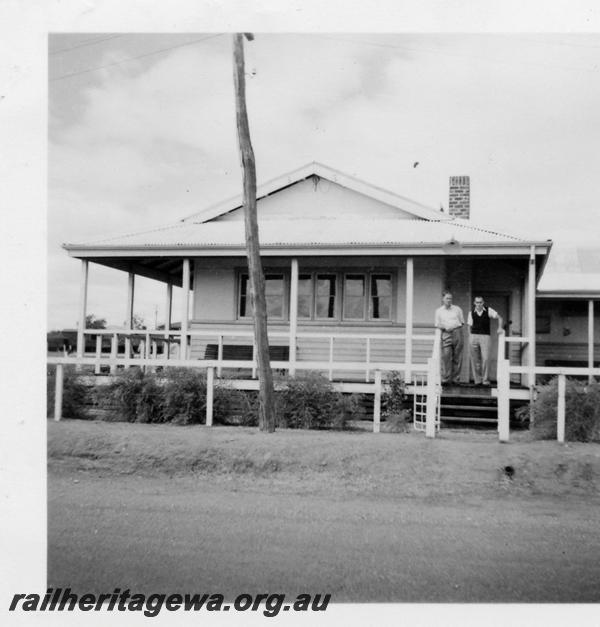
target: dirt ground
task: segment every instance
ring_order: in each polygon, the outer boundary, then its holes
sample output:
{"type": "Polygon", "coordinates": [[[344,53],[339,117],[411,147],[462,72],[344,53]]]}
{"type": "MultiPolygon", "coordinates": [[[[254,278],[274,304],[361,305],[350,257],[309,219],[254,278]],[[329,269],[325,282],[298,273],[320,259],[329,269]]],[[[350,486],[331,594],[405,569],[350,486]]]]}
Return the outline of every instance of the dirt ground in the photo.
{"type": "Polygon", "coordinates": [[[600,445],[530,441],[527,433],[518,434],[512,443],[499,445],[495,432],[444,431],[434,441],[417,434],[375,434],[364,432],[314,432],[282,430],[270,435],[239,427],[180,427],[80,421],[48,423],[49,497],[48,524],[49,542],[48,585],[98,592],[127,587],[139,592],[217,591],[232,597],[242,592],[331,593],[333,601],[524,602],[598,602],[600,598],[600,536],[597,523],[600,500],[600,445]]]}

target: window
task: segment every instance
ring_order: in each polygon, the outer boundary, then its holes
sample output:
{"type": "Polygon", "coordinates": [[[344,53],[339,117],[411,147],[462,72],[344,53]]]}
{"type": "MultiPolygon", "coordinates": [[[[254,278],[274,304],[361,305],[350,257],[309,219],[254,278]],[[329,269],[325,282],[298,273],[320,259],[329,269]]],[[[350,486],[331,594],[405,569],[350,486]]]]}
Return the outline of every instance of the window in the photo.
{"type": "Polygon", "coordinates": [[[392,306],[392,282],[391,275],[387,274],[371,274],[370,301],[370,311],[369,315],[371,319],[391,320],[392,306]]]}
{"type": "Polygon", "coordinates": [[[245,317],[250,314],[250,307],[248,291],[249,291],[249,284],[248,275],[242,274],[240,277],[240,282],[239,305],[238,316],[241,318],[245,317]]]}
{"type": "Polygon", "coordinates": [[[549,334],[551,331],[551,316],[542,314],[536,314],[536,334],[549,334]]]}
{"type": "MultiPolygon", "coordinates": [[[[392,321],[393,274],[383,272],[350,272],[346,274],[331,272],[317,272],[301,272],[298,277],[298,320],[332,321],[342,319],[346,321],[392,321]],[[341,303],[337,298],[341,293],[341,303]]],[[[288,318],[289,284],[289,276],[282,272],[271,272],[265,274],[265,285],[267,314],[270,319],[283,320],[288,318]]],[[[252,314],[248,273],[239,273],[238,318],[250,318],[252,314]]]]}
{"type": "Polygon", "coordinates": [[[365,306],[366,302],[365,295],[365,275],[359,274],[350,274],[345,275],[344,286],[343,313],[343,318],[349,320],[361,320],[365,318],[365,306]]]}
{"type": "Polygon", "coordinates": [[[332,319],[336,317],[336,274],[316,274],[316,288],[315,307],[317,319],[332,319]]]}
{"type": "Polygon", "coordinates": [[[306,273],[299,275],[298,286],[298,318],[305,319],[335,319],[337,314],[336,309],[336,296],[337,274],[310,274],[306,273]]]}
{"type": "Polygon", "coordinates": [[[551,326],[552,312],[554,305],[544,301],[538,301],[536,308],[536,318],[535,322],[536,334],[547,334],[551,333],[551,326]]]}
{"type": "Polygon", "coordinates": [[[311,274],[300,274],[298,281],[298,318],[309,319],[312,317],[313,298],[313,279],[311,274]]]}
{"type": "MultiPolygon", "coordinates": [[[[265,289],[267,317],[277,319],[283,319],[284,315],[284,304],[285,286],[283,274],[265,274],[265,289]]],[[[239,298],[238,317],[243,318],[252,316],[250,297],[249,282],[249,278],[247,274],[241,274],[239,283],[240,287],[239,298]]]]}
{"type": "Polygon", "coordinates": [[[278,318],[283,318],[284,312],[284,278],[282,274],[267,274],[265,277],[265,289],[267,313],[267,317],[278,318]]]}

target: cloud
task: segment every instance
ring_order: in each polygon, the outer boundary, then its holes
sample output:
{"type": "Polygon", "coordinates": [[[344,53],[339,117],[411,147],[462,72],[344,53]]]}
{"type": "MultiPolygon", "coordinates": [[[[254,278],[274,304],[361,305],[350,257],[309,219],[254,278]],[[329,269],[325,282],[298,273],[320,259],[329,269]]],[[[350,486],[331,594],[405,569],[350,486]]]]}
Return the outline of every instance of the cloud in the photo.
{"type": "MultiPolygon", "coordinates": [[[[594,49],[564,37],[558,38],[483,36],[362,35],[358,36],[260,35],[246,46],[247,95],[251,130],[260,181],[272,178],[314,159],[435,207],[447,203],[449,175],[471,175],[473,219],[510,232],[539,232],[540,219],[551,238],[573,219],[583,224],[582,233],[599,227],[595,173],[600,171],[600,93],[594,49]]],[[[108,68],[62,99],[60,108],[54,101],[50,148],[50,282],[67,277],[77,285],[77,276],[52,260],[65,253],[57,249],[58,241],[79,241],[168,223],[239,192],[241,180],[236,134],[230,37],[226,36],[132,63],[108,68]],[[67,122],[72,105],[78,113],[67,122]]],[[[120,38],[97,64],[104,65],[126,56],[126,38],[120,38]]]]}

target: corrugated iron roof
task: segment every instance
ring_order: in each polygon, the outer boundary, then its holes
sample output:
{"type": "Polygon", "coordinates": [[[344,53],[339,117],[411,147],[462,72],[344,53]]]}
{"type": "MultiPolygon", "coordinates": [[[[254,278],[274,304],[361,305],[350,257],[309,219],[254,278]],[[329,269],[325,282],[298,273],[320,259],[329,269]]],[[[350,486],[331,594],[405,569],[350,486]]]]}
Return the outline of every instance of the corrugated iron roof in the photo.
{"type": "MultiPolygon", "coordinates": [[[[318,219],[312,220],[261,221],[259,226],[261,246],[276,247],[301,246],[313,247],[328,246],[392,245],[421,244],[442,245],[453,239],[462,244],[526,243],[523,239],[474,226],[463,220],[437,221],[417,219],[388,219],[366,220],[318,219]]],[[[66,248],[131,248],[196,247],[201,248],[216,247],[245,247],[244,221],[219,222],[220,221],[202,223],[190,222],[181,222],[157,229],[77,244],[66,244],[66,248]]]]}
{"type": "Polygon", "coordinates": [[[538,288],[540,295],[563,292],[567,293],[580,292],[600,294],[600,246],[592,244],[568,244],[560,242],[554,244],[538,288]]]}

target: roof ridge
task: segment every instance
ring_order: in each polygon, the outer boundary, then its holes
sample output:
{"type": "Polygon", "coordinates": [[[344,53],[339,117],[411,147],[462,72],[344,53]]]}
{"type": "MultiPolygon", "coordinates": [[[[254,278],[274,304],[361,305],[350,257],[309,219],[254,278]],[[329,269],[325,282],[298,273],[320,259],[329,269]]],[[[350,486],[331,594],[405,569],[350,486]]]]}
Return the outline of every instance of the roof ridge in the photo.
{"type": "Polygon", "coordinates": [[[454,218],[450,224],[455,224],[463,228],[468,228],[474,231],[505,237],[513,239],[517,241],[528,241],[523,238],[516,236],[512,234],[498,231],[487,228],[474,225],[469,223],[465,223],[464,219],[458,218],[454,218]]]}
{"type": "MultiPolygon", "coordinates": [[[[390,190],[368,182],[316,161],[311,161],[296,169],[283,173],[260,184],[257,189],[257,201],[289,186],[294,185],[314,175],[319,176],[341,186],[383,202],[414,215],[419,213],[432,214],[417,216],[429,220],[434,219],[438,211],[434,208],[390,190]],[[388,196],[390,201],[409,203],[413,208],[403,208],[392,202],[388,202],[380,196],[388,196]],[[335,180],[338,176],[345,181],[335,180]],[[364,186],[367,190],[356,189],[364,186]],[[348,185],[348,183],[353,183],[355,187],[348,185]],[[274,185],[281,186],[271,189],[274,185]]],[[[180,218],[182,222],[194,222],[198,220],[205,222],[226,214],[242,206],[243,196],[240,193],[213,204],[201,210],[180,218]]]]}
{"type": "MultiPolygon", "coordinates": [[[[175,228],[182,228],[188,226],[188,224],[177,222],[146,230],[131,232],[119,235],[115,235],[96,240],[92,240],[84,243],[85,244],[100,244],[104,242],[108,242],[115,239],[120,239],[153,233],[164,231],[175,228]]],[[[67,242],[62,245],[74,245],[70,242],[67,242]]]]}

